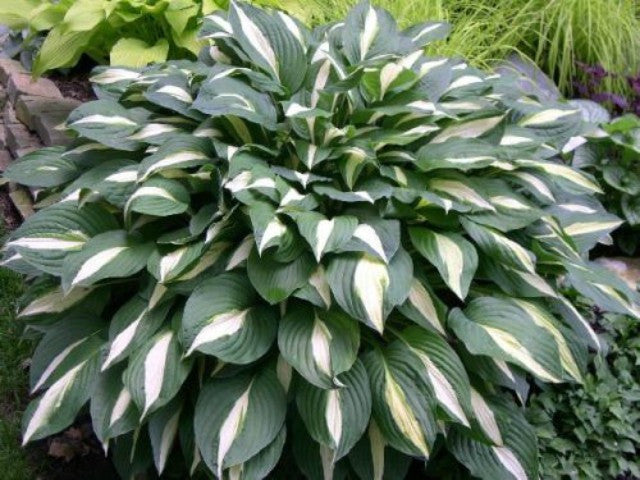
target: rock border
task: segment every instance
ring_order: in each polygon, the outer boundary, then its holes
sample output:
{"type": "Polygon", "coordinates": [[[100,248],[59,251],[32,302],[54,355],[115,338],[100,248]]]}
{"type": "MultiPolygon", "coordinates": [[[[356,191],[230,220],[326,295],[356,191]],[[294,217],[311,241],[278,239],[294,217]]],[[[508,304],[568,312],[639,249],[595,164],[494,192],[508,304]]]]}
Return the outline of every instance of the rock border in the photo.
{"type": "MultiPolygon", "coordinates": [[[[4,172],[10,163],[26,154],[45,146],[65,145],[71,142],[72,138],[59,128],[71,111],[80,105],[80,101],[69,98],[64,98],[57,86],[47,78],[34,79],[19,61],[0,57],[0,152],[0,174],[4,172]]],[[[34,200],[37,200],[37,191],[27,189],[10,181],[1,188],[8,191],[8,196],[22,220],[34,213],[34,200]]]]}

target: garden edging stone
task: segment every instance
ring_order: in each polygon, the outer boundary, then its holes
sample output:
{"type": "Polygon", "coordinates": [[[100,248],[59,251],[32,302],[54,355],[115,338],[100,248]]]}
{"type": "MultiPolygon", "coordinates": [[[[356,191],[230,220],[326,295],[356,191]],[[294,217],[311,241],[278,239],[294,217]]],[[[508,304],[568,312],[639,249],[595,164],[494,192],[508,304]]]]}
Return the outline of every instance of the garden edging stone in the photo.
{"type": "MultiPolygon", "coordinates": [[[[2,111],[0,117],[0,173],[5,171],[12,161],[44,146],[62,145],[67,144],[72,140],[60,127],[72,110],[82,103],[74,99],[64,97],[54,82],[45,78],[34,79],[17,61],[0,57],[0,107],[2,111]]],[[[34,192],[12,183],[4,187],[9,189],[8,195],[15,208],[23,219],[34,213],[34,192]]]]}

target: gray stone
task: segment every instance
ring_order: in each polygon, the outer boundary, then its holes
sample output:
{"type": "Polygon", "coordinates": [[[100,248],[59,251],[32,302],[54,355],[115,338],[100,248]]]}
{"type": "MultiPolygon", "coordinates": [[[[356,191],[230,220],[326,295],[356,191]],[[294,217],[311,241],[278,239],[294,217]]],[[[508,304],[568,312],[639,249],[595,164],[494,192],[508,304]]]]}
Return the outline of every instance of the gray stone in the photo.
{"type": "Polygon", "coordinates": [[[2,108],[4,107],[6,102],[7,102],[7,95],[6,90],[1,84],[0,87],[0,108],[2,108]]]}
{"type": "Polygon", "coordinates": [[[3,149],[0,150],[0,172],[4,172],[11,162],[12,158],[10,154],[7,150],[3,148],[3,149]]]}
{"type": "Polygon", "coordinates": [[[59,126],[64,123],[68,116],[68,112],[61,111],[63,112],[44,112],[35,117],[35,130],[45,146],[62,145],[68,145],[74,139],[66,131],[57,129],[59,126]]]}
{"type": "Polygon", "coordinates": [[[636,289],[640,283],[640,258],[614,257],[601,257],[595,260],[595,262],[619,276],[631,289],[636,290],[636,289]]]}
{"type": "Polygon", "coordinates": [[[65,119],[71,111],[79,106],[82,103],[74,99],[56,98],[50,98],[35,96],[24,95],[19,97],[15,105],[16,117],[23,123],[33,131],[36,126],[36,118],[42,115],[53,113],[60,113],[65,119]]]}
{"type": "Polygon", "coordinates": [[[18,74],[28,74],[20,62],[7,58],[0,58],[0,83],[5,86],[6,86],[8,79],[11,75],[18,74]]]}
{"type": "Polygon", "coordinates": [[[18,158],[24,154],[27,150],[31,149],[31,151],[41,146],[39,139],[35,135],[31,134],[25,126],[19,123],[17,124],[5,124],[6,146],[15,157],[18,158]]]}
{"type": "Polygon", "coordinates": [[[5,131],[4,124],[0,124],[0,149],[6,149],[6,135],[5,131]]]}
{"type": "Polygon", "coordinates": [[[23,219],[25,219],[34,213],[33,202],[29,193],[23,187],[19,187],[9,193],[9,197],[23,219]]]}
{"type": "Polygon", "coordinates": [[[15,103],[18,97],[22,95],[29,95],[53,98],[62,98],[62,95],[55,83],[48,79],[44,78],[33,79],[29,74],[11,74],[8,79],[7,84],[7,91],[10,101],[15,103]]]}
{"type": "Polygon", "coordinates": [[[15,110],[11,102],[7,101],[3,109],[3,124],[14,124],[19,122],[16,116],[15,110]]]}

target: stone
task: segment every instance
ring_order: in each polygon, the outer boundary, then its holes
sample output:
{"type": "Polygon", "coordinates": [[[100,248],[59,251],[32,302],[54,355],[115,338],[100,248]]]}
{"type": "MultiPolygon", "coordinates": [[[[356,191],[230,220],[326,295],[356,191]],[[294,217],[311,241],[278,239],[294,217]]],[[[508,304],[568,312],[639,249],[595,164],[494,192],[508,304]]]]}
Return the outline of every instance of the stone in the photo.
{"type": "Polygon", "coordinates": [[[4,124],[0,124],[0,149],[6,149],[6,135],[5,131],[4,124]]]}
{"type": "Polygon", "coordinates": [[[8,150],[4,149],[0,149],[0,172],[4,172],[12,161],[12,158],[8,150]]]}
{"type": "Polygon", "coordinates": [[[39,139],[35,135],[31,134],[25,126],[19,123],[17,124],[5,124],[6,146],[15,157],[18,158],[23,155],[26,151],[32,151],[41,146],[39,139]]]}
{"type": "Polygon", "coordinates": [[[7,95],[6,90],[1,84],[0,87],[0,109],[3,108],[4,108],[5,104],[7,101],[7,95]]]}
{"type": "Polygon", "coordinates": [[[22,187],[19,187],[9,193],[9,197],[11,198],[12,202],[16,208],[22,218],[25,219],[34,213],[33,202],[28,192],[22,187]]]}
{"type": "Polygon", "coordinates": [[[631,289],[636,290],[636,289],[640,283],[640,258],[614,257],[601,257],[595,260],[595,262],[619,276],[631,289]]]}
{"type": "Polygon", "coordinates": [[[7,101],[3,109],[3,120],[4,124],[14,124],[19,122],[16,116],[16,113],[14,108],[11,103],[7,101]]]}
{"type": "Polygon", "coordinates": [[[11,74],[8,79],[7,84],[7,93],[10,101],[15,103],[18,97],[22,95],[29,95],[53,98],[62,98],[62,95],[55,83],[48,79],[44,78],[33,79],[29,74],[11,74]]]}
{"type": "Polygon", "coordinates": [[[59,126],[64,123],[68,116],[68,112],[61,111],[63,112],[45,112],[36,117],[35,118],[35,130],[45,146],[64,145],[70,144],[73,139],[73,137],[69,135],[67,131],[58,129],[59,126]]]}
{"type": "Polygon", "coordinates": [[[7,58],[0,58],[0,83],[4,86],[6,86],[8,79],[11,75],[24,74],[28,75],[28,73],[19,61],[14,60],[7,58]]]}
{"type": "Polygon", "coordinates": [[[36,119],[40,116],[52,113],[58,113],[63,114],[65,119],[71,111],[78,107],[82,103],[74,99],[56,98],[49,98],[37,96],[23,95],[17,99],[15,106],[16,117],[30,129],[35,131],[36,119]]]}

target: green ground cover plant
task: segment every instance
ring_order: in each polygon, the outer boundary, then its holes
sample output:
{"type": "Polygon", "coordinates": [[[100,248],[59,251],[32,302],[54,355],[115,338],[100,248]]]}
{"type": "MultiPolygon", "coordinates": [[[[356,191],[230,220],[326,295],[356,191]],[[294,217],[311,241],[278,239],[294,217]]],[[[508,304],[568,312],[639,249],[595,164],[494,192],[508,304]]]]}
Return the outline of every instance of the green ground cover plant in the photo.
{"type": "Polygon", "coordinates": [[[412,459],[428,460],[438,444],[477,478],[492,479],[538,479],[537,438],[521,408],[532,378],[548,383],[583,382],[589,350],[599,349],[598,336],[564,293],[573,288],[608,311],[639,316],[638,294],[587,259],[589,251],[621,223],[594,199],[600,188],[590,175],[558,161],[569,140],[596,129],[577,105],[525,95],[511,75],[488,74],[459,59],[425,55],[424,47],[448,34],[449,24],[431,21],[400,30],[389,13],[362,1],[341,22],[309,30],[294,18],[238,2],[205,18],[201,36],[211,43],[198,62],[178,61],[141,69],[99,67],[92,76],[99,100],[81,105],[65,122],[77,138],[69,148],[51,147],[25,156],[6,170],[7,179],[43,190],[42,208],[11,235],[4,251],[4,264],[33,278],[20,304],[20,316],[40,340],[32,360],[30,386],[35,396],[23,418],[23,442],[28,443],[65,429],[88,402],[95,433],[126,479],[149,469],[240,479],[278,478],[404,478],[412,459]]]}
{"type": "Polygon", "coordinates": [[[73,67],[84,53],[99,64],[109,64],[129,66],[141,66],[154,62],[161,62],[171,58],[195,58],[201,47],[196,37],[203,16],[218,7],[213,0],[60,0],[16,0],[3,2],[0,6],[0,22],[14,29],[26,29],[30,32],[23,42],[25,49],[42,34],[46,35],[33,62],[32,69],[35,76],[56,68],[73,67]]]}
{"type": "Polygon", "coordinates": [[[606,354],[595,358],[594,366],[585,377],[584,388],[545,387],[543,391],[533,396],[527,415],[535,427],[539,439],[542,477],[546,479],[573,478],[599,479],[604,478],[640,478],[640,465],[637,454],[640,447],[640,414],[637,408],[640,397],[640,386],[638,373],[640,366],[640,333],[636,319],[610,314],[599,319],[598,324],[608,345],[606,354]]]}

